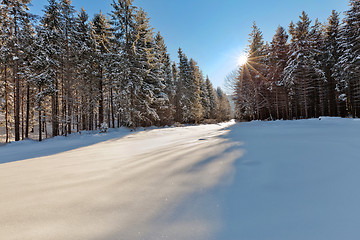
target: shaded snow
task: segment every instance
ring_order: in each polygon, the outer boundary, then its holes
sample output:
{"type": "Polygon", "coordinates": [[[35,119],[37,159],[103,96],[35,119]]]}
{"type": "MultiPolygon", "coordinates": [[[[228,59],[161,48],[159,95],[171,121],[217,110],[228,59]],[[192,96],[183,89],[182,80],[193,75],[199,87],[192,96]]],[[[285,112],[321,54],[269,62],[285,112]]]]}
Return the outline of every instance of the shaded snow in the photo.
{"type": "Polygon", "coordinates": [[[194,126],[190,127],[158,129],[131,133],[121,130],[116,133],[92,136],[74,136],[63,141],[59,138],[43,143],[25,143],[0,147],[0,160],[5,164],[0,164],[0,239],[123,239],[260,240],[357,240],[360,235],[360,216],[358,183],[360,179],[360,122],[356,119],[323,118],[307,120],[241,123],[222,129],[232,124],[194,126]],[[32,148],[42,149],[41,158],[26,157],[32,148]]]}

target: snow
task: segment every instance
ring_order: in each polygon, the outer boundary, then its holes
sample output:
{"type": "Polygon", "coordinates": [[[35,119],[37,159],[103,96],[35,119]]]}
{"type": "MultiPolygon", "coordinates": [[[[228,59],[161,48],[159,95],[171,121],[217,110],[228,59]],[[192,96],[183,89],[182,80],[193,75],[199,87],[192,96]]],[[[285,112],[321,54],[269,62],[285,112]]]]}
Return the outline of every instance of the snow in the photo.
{"type": "Polygon", "coordinates": [[[358,183],[360,179],[360,123],[357,119],[323,118],[319,119],[291,121],[233,123],[154,129],[132,133],[124,129],[102,134],[85,134],[49,140],[42,143],[26,142],[0,147],[0,204],[0,239],[165,239],[284,240],[336,240],[340,239],[355,240],[360,234],[360,216],[358,183]]]}

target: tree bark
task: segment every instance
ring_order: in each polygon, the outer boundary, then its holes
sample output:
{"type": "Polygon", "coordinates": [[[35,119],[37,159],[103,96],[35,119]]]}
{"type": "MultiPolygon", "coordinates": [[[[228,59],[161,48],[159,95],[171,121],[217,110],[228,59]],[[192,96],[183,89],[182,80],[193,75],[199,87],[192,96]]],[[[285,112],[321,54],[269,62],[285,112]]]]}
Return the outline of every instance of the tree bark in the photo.
{"type": "Polygon", "coordinates": [[[27,92],[26,109],[26,117],[25,134],[25,138],[29,138],[29,127],[30,111],[30,87],[28,83],[27,84],[27,92]]]}

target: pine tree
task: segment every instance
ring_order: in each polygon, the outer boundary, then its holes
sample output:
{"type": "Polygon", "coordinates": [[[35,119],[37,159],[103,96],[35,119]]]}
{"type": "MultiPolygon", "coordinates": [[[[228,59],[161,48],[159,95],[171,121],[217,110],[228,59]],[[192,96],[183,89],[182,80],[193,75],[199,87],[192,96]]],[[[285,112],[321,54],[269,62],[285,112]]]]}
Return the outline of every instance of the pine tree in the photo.
{"type": "Polygon", "coordinates": [[[268,72],[267,77],[270,82],[270,90],[274,96],[272,100],[270,101],[274,103],[277,120],[278,119],[283,118],[288,119],[288,90],[285,88],[283,80],[283,73],[288,61],[289,56],[289,50],[287,42],[288,36],[284,28],[280,26],[276,29],[276,33],[273,38],[270,44],[268,60],[268,72]]]}
{"type": "Polygon", "coordinates": [[[215,119],[216,117],[216,111],[213,110],[216,109],[217,109],[217,95],[211,82],[208,76],[207,75],[205,83],[206,85],[206,92],[208,95],[209,103],[209,107],[210,111],[209,115],[208,115],[210,119],[215,119]]]}
{"type": "Polygon", "coordinates": [[[92,21],[93,35],[94,40],[95,38],[96,48],[96,54],[95,56],[96,60],[95,64],[97,84],[96,85],[98,104],[98,127],[104,124],[104,96],[106,81],[104,78],[105,74],[105,64],[107,61],[108,54],[111,50],[111,39],[113,36],[111,27],[108,19],[101,12],[95,15],[92,21]]]}
{"type": "Polygon", "coordinates": [[[200,78],[199,84],[200,86],[200,95],[203,112],[202,114],[204,119],[210,119],[211,109],[210,104],[209,93],[206,85],[206,81],[205,81],[203,76],[201,73],[200,78]]]}
{"type": "Polygon", "coordinates": [[[134,87],[131,78],[131,71],[133,60],[133,49],[135,40],[134,31],[134,23],[136,7],[132,5],[133,0],[114,0],[112,4],[113,9],[110,15],[111,17],[111,22],[114,29],[114,35],[116,40],[119,45],[116,54],[120,57],[118,69],[116,79],[117,77],[116,87],[116,97],[118,101],[119,122],[123,125],[128,127],[133,125],[131,114],[134,87]]]}
{"type": "Polygon", "coordinates": [[[84,9],[81,9],[76,19],[76,30],[77,34],[75,35],[76,39],[76,57],[77,66],[76,73],[76,81],[77,83],[76,88],[79,96],[78,97],[77,102],[80,106],[78,109],[81,121],[80,130],[92,130],[93,128],[94,111],[96,104],[96,99],[93,98],[94,92],[94,84],[95,86],[93,70],[92,66],[95,59],[95,53],[96,47],[94,39],[92,37],[92,30],[90,25],[88,21],[88,16],[84,9]]]}
{"type": "Polygon", "coordinates": [[[159,122],[160,120],[159,116],[156,110],[156,105],[164,101],[168,98],[164,92],[165,87],[161,78],[158,78],[155,64],[155,54],[154,50],[155,46],[154,36],[149,24],[149,19],[144,11],[141,8],[137,13],[135,19],[134,35],[136,38],[134,43],[133,60],[133,66],[131,74],[132,88],[134,90],[131,95],[132,101],[132,122],[135,127],[140,126],[149,126],[159,122]]]}
{"type": "Polygon", "coordinates": [[[59,5],[59,9],[61,14],[61,26],[60,30],[62,42],[61,43],[61,67],[60,71],[61,77],[62,116],[62,134],[66,135],[71,134],[72,128],[73,107],[74,107],[72,94],[74,90],[73,86],[75,83],[76,59],[76,34],[77,36],[75,17],[75,8],[71,4],[71,0],[61,0],[59,5]]]}
{"type": "Polygon", "coordinates": [[[45,7],[44,15],[41,20],[40,25],[37,30],[37,50],[42,53],[38,53],[44,55],[42,59],[43,59],[48,63],[41,63],[48,67],[44,69],[39,69],[40,72],[35,72],[35,74],[46,74],[51,84],[47,84],[52,90],[47,91],[51,96],[51,107],[52,135],[56,137],[59,133],[59,69],[61,58],[61,46],[58,44],[61,39],[61,20],[60,5],[54,0],[49,0],[48,6],[45,7]]]}
{"type": "Polygon", "coordinates": [[[295,27],[292,23],[289,31],[292,37],[290,48],[290,57],[287,66],[284,71],[284,81],[285,85],[290,91],[290,95],[294,112],[296,118],[303,117],[307,118],[311,117],[315,117],[319,115],[319,112],[316,108],[316,104],[312,103],[314,96],[316,97],[316,83],[325,81],[323,72],[319,67],[318,63],[315,58],[316,54],[312,45],[312,37],[310,24],[312,24],[307,14],[304,11],[295,27]]]}
{"type": "Polygon", "coordinates": [[[266,46],[263,41],[262,33],[254,22],[252,31],[250,34],[248,50],[248,63],[240,67],[238,82],[236,88],[236,93],[235,102],[237,106],[237,116],[241,118],[250,119],[261,119],[265,118],[265,108],[270,115],[270,103],[266,97],[265,90],[268,89],[268,83],[265,77],[266,69],[265,60],[266,50],[266,46]]]}
{"type": "Polygon", "coordinates": [[[160,124],[162,125],[171,124],[174,120],[174,111],[175,107],[174,107],[172,99],[174,98],[175,92],[175,85],[173,79],[171,67],[171,63],[170,59],[164,39],[159,32],[155,35],[154,56],[155,65],[153,71],[156,78],[160,80],[163,85],[163,92],[161,92],[157,99],[159,99],[154,103],[155,107],[160,119],[162,119],[160,124]]]}
{"type": "Polygon", "coordinates": [[[196,123],[201,120],[203,111],[201,103],[200,90],[200,76],[201,74],[196,62],[192,59],[188,60],[187,56],[179,48],[179,78],[177,88],[178,92],[177,93],[179,101],[177,111],[178,111],[177,115],[181,118],[181,122],[190,123],[196,123]]]}
{"type": "Polygon", "coordinates": [[[346,16],[344,20],[344,25],[341,29],[340,45],[341,56],[337,64],[338,74],[335,75],[337,79],[338,88],[340,92],[340,100],[346,102],[347,114],[354,116],[360,116],[360,85],[358,80],[358,76],[360,72],[359,56],[360,54],[360,45],[359,41],[360,35],[360,0],[350,0],[350,10],[346,11],[346,16]]]}
{"type": "Polygon", "coordinates": [[[22,139],[29,138],[29,134],[30,120],[32,114],[30,109],[33,102],[32,95],[33,90],[30,85],[30,77],[32,73],[31,69],[31,65],[34,60],[34,54],[33,56],[34,48],[34,44],[36,36],[35,35],[35,30],[30,22],[28,22],[23,25],[22,32],[19,42],[20,46],[21,46],[20,59],[22,59],[21,65],[19,68],[19,76],[25,83],[22,89],[22,94],[21,107],[22,115],[21,113],[22,119],[22,139]],[[25,113],[25,96],[26,98],[26,114],[25,113]],[[26,119],[24,120],[25,116],[26,115],[26,119]]]}
{"type": "Polygon", "coordinates": [[[224,122],[222,121],[227,121],[231,119],[231,109],[230,102],[227,95],[226,95],[220,87],[218,87],[216,91],[217,93],[218,105],[217,112],[218,116],[218,120],[224,122]]]}
{"type": "Polygon", "coordinates": [[[10,108],[11,102],[9,99],[10,88],[9,84],[11,60],[12,60],[10,48],[10,43],[9,39],[10,39],[11,32],[9,28],[11,26],[9,23],[9,13],[8,15],[9,8],[0,7],[0,67],[1,65],[0,74],[1,79],[0,90],[0,96],[3,101],[1,101],[1,109],[4,113],[4,123],[1,123],[0,126],[5,127],[5,143],[9,142],[10,138],[10,128],[9,124],[10,118],[9,114],[11,109],[10,108]]]}
{"type": "Polygon", "coordinates": [[[3,0],[1,3],[4,9],[1,11],[8,16],[6,20],[8,24],[7,28],[10,34],[9,37],[9,49],[11,53],[12,57],[12,71],[14,86],[14,115],[15,141],[20,141],[20,107],[21,103],[20,96],[21,86],[21,82],[19,71],[20,65],[23,60],[21,57],[21,52],[20,39],[22,34],[22,30],[23,26],[27,24],[33,16],[28,12],[29,10],[28,6],[31,0],[3,0]]]}
{"type": "Polygon", "coordinates": [[[202,120],[203,114],[203,109],[201,103],[201,98],[200,79],[202,78],[202,74],[195,60],[191,59],[190,60],[189,64],[190,66],[190,77],[186,83],[186,84],[185,88],[189,91],[187,91],[187,96],[190,101],[190,105],[189,107],[190,111],[188,116],[186,117],[189,122],[194,123],[198,123],[202,120]]]}
{"type": "Polygon", "coordinates": [[[323,66],[325,74],[327,81],[327,91],[328,111],[330,116],[338,116],[338,101],[339,95],[337,91],[336,85],[336,81],[335,77],[337,72],[335,66],[335,64],[339,61],[340,53],[339,45],[338,41],[340,36],[340,24],[339,13],[334,10],[333,9],[332,14],[328,19],[328,22],[326,26],[325,33],[325,57],[323,66]]]}
{"type": "Polygon", "coordinates": [[[181,48],[179,48],[178,53],[179,61],[177,81],[176,88],[176,121],[179,122],[183,122],[184,120],[184,115],[187,115],[188,110],[189,111],[188,107],[190,103],[186,95],[186,82],[189,77],[190,79],[190,69],[188,60],[187,56],[183,53],[181,48]]]}

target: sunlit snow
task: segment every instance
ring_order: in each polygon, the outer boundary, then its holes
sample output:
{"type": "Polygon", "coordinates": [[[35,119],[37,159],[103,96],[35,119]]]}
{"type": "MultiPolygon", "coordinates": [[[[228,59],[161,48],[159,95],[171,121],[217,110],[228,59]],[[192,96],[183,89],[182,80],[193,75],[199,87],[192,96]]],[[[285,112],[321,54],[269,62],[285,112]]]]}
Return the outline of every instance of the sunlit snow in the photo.
{"type": "Polygon", "coordinates": [[[147,130],[131,133],[125,129],[104,134],[88,135],[77,135],[67,138],[58,138],[41,143],[27,142],[0,147],[0,239],[20,239],[24,240],[59,239],[162,239],[281,240],[336,240],[340,239],[355,240],[360,236],[360,216],[358,182],[360,182],[360,122],[356,119],[322,118],[308,120],[267,122],[233,123],[147,130]]]}

